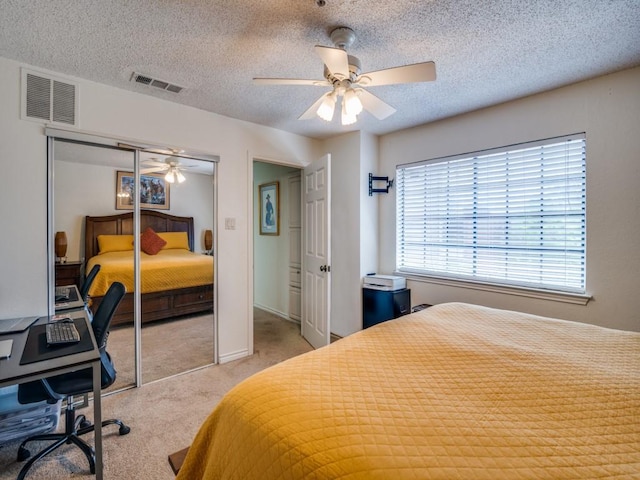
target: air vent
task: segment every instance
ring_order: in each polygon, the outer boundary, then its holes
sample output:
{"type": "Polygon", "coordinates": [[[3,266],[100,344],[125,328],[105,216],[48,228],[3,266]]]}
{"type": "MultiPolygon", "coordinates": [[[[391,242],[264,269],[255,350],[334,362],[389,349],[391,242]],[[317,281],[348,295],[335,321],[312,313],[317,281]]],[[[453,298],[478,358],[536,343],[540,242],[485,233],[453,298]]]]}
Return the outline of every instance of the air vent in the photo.
{"type": "Polygon", "coordinates": [[[131,81],[142,84],[158,88],[162,90],[168,91],[174,93],[179,93],[185,88],[180,86],[161,80],[153,78],[147,75],[141,74],[134,72],[131,77],[131,81]]]}
{"type": "Polygon", "coordinates": [[[22,105],[21,114],[23,119],[29,119],[48,123],[51,122],[77,126],[78,84],[36,72],[22,69],[22,105]]]}
{"type": "Polygon", "coordinates": [[[134,73],[135,77],[135,81],[138,83],[141,83],[147,85],[151,84],[151,83],[153,80],[149,77],[143,75],[139,75],[134,73]]]}
{"type": "Polygon", "coordinates": [[[174,93],[180,93],[180,91],[184,88],[176,85],[169,84],[166,89],[174,93]]]}

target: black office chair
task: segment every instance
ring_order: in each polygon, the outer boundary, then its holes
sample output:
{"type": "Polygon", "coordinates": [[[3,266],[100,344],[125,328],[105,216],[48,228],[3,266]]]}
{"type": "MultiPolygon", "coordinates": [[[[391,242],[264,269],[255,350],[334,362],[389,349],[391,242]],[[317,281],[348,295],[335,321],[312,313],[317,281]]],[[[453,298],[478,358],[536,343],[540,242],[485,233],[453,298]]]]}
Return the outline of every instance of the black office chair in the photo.
{"type": "Polygon", "coordinates": [[[88,301],[88,296],[89,290],[93,282],[101,267],[101,265],[99,264],[94,265],[85,279],[80,290],[79,289],[80,297],[86,305],[88,301]]]}
{"type": "MultiPolygon", "coordinates": [[[[23,441],[19,447],[17,461],[23,461],[32,456],[24,445],[33,441],[55,441],[47,447],[33,456],[20,472],[17,480],[22,480],[35,462],[64,444],[75,444],[83,451],[89,462],[91,473],[95,473],[95,453],[92,447],[78,437],[95,430],[95,426],[82,415],[76,418],[73,397],[93,391],[92,369],[89,368],[19,385],[18,392],[18,401],[23,404],[45,401],[54,403],[66,397],[65,424],[65,433],[42,434],[31,437],[23,441]]],[[[105,388],[114,383],[116,376],[114,365],[106,349],[107,338],[112,317],[126,292],[124,285],[115,281],[109,288],[95,314],[92,325],[95,338],[100,351],[102,369],[101,388],[105,388]]],[[[129,434],[130,428],[117,419],[102,421],[102,427],[113,424],[119,425],[119,435],[129,434]]]]}

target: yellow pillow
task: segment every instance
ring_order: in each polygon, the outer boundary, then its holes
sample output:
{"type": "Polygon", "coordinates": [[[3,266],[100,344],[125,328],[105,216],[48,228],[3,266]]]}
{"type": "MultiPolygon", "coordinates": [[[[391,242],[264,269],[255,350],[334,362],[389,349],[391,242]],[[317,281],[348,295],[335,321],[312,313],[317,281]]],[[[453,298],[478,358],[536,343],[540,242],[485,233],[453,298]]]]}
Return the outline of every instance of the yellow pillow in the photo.
{"type": "Polygon", "coordinates": [[[99,248],[99,254],[118,251],[124,251],[133,250],[133,235],[98,235],[97,239],[99,248]]]}
{"type": "Polygon", "coordinates": [[[189,250],[189,245],[187,232],[157,232],[157,235],[161,238],[166,241],[166,245],[161,249],[184,249],[189,250]]]}

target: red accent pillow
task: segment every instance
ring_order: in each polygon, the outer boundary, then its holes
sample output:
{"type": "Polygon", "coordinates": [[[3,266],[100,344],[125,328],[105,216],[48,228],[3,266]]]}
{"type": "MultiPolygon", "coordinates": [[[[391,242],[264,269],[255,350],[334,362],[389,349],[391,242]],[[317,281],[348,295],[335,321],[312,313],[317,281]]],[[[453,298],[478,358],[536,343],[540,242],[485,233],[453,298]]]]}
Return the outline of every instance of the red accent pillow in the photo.
{"type": "Polygon", "coordinates": [[[151,227],[147,227],[141,236],[140,243],[142,251],[150,255],[155,255],[166,245],[166,241],[156,234],[156,233],[151,227]]]}

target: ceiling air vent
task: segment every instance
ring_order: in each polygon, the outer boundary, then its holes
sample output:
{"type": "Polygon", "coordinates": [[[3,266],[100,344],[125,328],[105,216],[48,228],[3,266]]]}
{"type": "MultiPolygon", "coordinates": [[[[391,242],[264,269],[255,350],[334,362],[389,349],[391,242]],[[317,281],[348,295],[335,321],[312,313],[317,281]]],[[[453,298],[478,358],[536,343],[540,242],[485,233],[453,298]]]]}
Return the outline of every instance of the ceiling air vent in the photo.
{"type": "Polygon", "coordinates": [[[51,122],[77,126],[78,90],[78,84],[37,72],[22,69],[22,103],[21,114],[22,118],[50,123],[51,122]]]}
{"type": "Polygon", "coordinates": [[[134,72],[131,77],[131,81],[142,84],[158,88],[167,91],[175,93],[179,93],[185,88],[165,81],[153,78],[147,75],[141,74],[134,72]]]}

